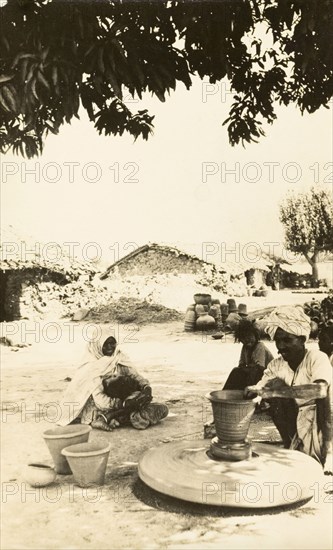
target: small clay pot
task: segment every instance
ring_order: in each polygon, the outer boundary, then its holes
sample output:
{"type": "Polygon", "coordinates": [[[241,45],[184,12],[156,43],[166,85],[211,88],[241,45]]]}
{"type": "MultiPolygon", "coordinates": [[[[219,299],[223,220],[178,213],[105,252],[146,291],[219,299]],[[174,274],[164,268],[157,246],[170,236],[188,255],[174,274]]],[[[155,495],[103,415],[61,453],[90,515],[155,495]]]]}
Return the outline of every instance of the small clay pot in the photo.
{"type": "Polygon", "coordinates": [[[222,320],[221,312],[219,304],[212,304],[209,310],[209,315],[212,316],[215,320],[216,324],[216,328],[219,330],[221,330],[223,325],[222,320]]]}
{"type": "Polygon", "coordinates": [[[194,300],[196,304],[209,305],[211,302],[211,295],[209,294],[202,293],[198,293],[194,295],[194,300]]]}
{"type": "Polygon", "coordinates": [[[195,306],[195,310],[196,318],[200,315],[208,311],[207,308],[208,307],[201,304],[199,304],[195,306]]]}
{"type": "Polygon", "coordinates": [[[196,329],[204,331],[214,329],[216,328],[216,323],[215,319],[206,312],[200,314],[196,321],[196,329]]]}
{"type": "Polygon", "coordinates": [[[196,316],[195,310],[195,306],[189,306],[187,309],[185,316],[184,326],[184,330],[187,332],[191,332],[195,330],[196,316]]]}
{"type": "Polygon", "coordinates": [[[229,312],[229,308],[228,304],[222,303],[220,307],[221,311],[222,319],[224,318],[224,321],[228,316],[229,312]]]}
{"type": "Polygon", "coordinates": [[[52,429],[47,430],[43,433],[43,437],[53,459],[55,470],[58,474],[67,475],[72,473],[66,458],[61,453],[62,449],[67,446],[87,442],[89,438],[89,434],[92,429],[90,425],[80,424],[73,424],[75,425],[58,426],[52,429]]]}
{"type": "Polygon", "coordinates": [[[73,445],[65,448],[61,451],[68,461],[74,476],[76,483],[81,487],[88,487],[92,485],[103,485],[105,480],[105,475],[111,444],[104,441],[94,443],[90,442],[73,445]]]}
{"type": "Polygon", "coordinates": [[[26,466],[23,473],[23,477],[27,483],[33,487],[44,487],[49,485],[54,482],[56,477],[56,473],[54,468],[48,465],[41,463],[31,463],[26,466]]]}

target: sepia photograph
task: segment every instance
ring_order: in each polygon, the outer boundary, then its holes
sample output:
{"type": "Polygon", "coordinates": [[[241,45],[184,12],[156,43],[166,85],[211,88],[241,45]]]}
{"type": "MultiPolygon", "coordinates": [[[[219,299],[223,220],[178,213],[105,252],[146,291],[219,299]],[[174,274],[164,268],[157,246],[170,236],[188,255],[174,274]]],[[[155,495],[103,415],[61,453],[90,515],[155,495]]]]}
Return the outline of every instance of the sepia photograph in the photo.
{"type": "Polygon", "coordinates": [[[0,0],[0,218],[1,550],[214,550],[330,550],[333,545],[333,451],[332,446],[333,294],[333,0],[0,0]]]}

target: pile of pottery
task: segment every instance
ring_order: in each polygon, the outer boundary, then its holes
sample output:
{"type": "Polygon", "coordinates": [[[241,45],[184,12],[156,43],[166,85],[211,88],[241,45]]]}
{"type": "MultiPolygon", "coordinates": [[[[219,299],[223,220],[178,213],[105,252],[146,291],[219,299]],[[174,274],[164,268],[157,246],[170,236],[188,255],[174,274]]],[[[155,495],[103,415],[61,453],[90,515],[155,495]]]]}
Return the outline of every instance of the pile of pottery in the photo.
{"type": "Polygon", "coordinates": [[[330,291],[329,295],[320,302],[320,301],[313,299],[309,302],[305,302],[303,306],[304,312],[310,317],[312,322],[317,324],[317,327],[320,328],[326,324],[333,324],[333,292],[330,291]]]}
{"type": "Polygon", "coordinates": [[[212,299],[210,294],[199,293],[194,295],[194,304],[191,304],[187,309],[185,317],[184,329],[186,332],[201,331],[206,331],[218,329],[221,330],[223,325],[220,303],[218,299],[212,299]]]}
{"type": "Polygon", "coordinates": [[[247,308],[246,304],[240,304],[237,306],[236,301],[232,298],[228,299],[226,303],[220,303],[218,299],[212,299],[210,294],[199,293],[194,295],[194,303],[188,307],[185,316],[184,328],[185,332],[206,331],[217,329],[219,331],[226,330],[233,331],[236,325],[241,318],[247,317],[247,308]],[[228,327],[228,320],[230,324],[228,327]]]}

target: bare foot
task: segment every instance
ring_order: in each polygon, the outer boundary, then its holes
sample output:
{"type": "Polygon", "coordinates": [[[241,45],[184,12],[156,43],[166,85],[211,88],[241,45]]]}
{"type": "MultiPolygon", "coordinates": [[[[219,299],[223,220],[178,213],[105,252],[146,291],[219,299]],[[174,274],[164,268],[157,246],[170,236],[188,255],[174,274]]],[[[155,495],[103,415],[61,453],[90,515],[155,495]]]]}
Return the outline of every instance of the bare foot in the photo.
{"type": "Polygon", "coordinates": [[[107,423],[104,419],[100,418],[95,420],[91,423],[91,427],[94,429],[97,429],[110,432],[113,431],[113,428],[107,424],[107,423]]]}

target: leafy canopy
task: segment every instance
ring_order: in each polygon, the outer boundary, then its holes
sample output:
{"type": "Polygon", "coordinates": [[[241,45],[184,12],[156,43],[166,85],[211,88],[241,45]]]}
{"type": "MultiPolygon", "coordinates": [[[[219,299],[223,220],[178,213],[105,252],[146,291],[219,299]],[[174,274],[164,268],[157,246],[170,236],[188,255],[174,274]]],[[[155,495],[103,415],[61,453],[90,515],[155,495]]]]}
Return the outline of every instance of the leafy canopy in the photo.
{"type": "Polygon", "coordinates": [[[124,93],[141,99],[144,92],[152,93],[165,102],[165,95],[182,83],[189,89],[194,75],[215,83],[227,77],[235,96],[227,121],[230,144],[256,141],[263,134],[262,121],[273,122],[276,118],[274,107],[276,102],[286,105],[293,103],[302,111],[314,112],[327,104],[332,95],[333,55],[333,41],[328,38],[332,35],[333,4],[331,0],[193,0],[179,1],[43,0],[9,0],[0,9],[1,34],[0,43],[0,152],[12,150],[30,158],[40,153],[48,132],[57,134],[61,125],[79,117],[80,105],[84,108],[98,132],[107,135],[122,135],[125,131],[137,138],[147,139],[153,128],[153,118],[145,108],[134,114],[123,102],[124,93]]]}
{"type": "Polygon", "coordinates": [[[298,253],[302,253],[311,263],[316,257],[320,251],[333,251],[333,215],[332,192],[327,189],[319,187],[312,187],[308,193],[290,193],[280,207],[280,219],[285,229],[286,244],[289,250],[298,253]]]}

